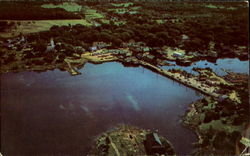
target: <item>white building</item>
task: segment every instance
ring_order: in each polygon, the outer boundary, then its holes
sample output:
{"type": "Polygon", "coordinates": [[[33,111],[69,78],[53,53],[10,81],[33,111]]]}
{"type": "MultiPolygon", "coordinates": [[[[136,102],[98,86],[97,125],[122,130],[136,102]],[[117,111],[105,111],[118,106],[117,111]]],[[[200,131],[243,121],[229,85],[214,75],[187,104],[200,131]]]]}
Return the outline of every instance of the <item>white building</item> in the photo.
{"type": "Polygon", "coordinates": [[[46,52],[49,52],[54,50],[55,48],[55,44],[53,38],[51,38],[50,43],[47,47],[46,52]]]}

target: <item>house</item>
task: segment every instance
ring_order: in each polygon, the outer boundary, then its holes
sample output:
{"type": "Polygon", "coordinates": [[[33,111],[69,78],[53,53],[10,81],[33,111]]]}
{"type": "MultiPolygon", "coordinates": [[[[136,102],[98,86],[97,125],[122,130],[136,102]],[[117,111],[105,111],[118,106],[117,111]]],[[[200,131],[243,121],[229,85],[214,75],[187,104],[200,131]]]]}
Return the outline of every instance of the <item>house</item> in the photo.
{"type": "Polygon", "coordinates": [[[139,12],[135,11],[130,11],[127,13],[132,14],[137,14],[139,12]]]}
{"type": "Polygon", "coordinates": [[[147,52],[148,53],[143,53],[142,57],[143,57],[144,60],[149,60],[150,61],[155,58],[155,56],[150,54],[147,52]]]}
{"type": "Polygon", "coordinates": [[[221,95],[220,97],[219,95],[218,101],[221,102],[225,101],[228,97],[227,95],[221,95]]]}
{"type": "Polygon", "coordinates": [[[127,52],[125,56],[128,57],[132,56],[132,53],[131,52],[127,52]]]}
{"type": "Polygon", "coordinates": [[[217,52],[212,50],[211,49],[208,53],[208,56],[217,58],[218,56],[217,52]]]}
{"type": "Polygon", "coordinates": [[[153,155],[157,154],[157,153],[161,155],[162,154],[166,154],[166,150],[165,145],[164,147],[159,137],[156,133],[150,133],[146,135],[145,146],[146,151],[148,155],[153,155]]]}
{"type": "Polygon", "coordinates": [[[101,26],[101,24],[97,22],[93,22],[93,24],[96,28],[97,27],[101,26]]]}
{"type": "Polygon", "coordinates": [[[12,43],[14,41],[12,39],[8,39],[7,41],[8,43],[12,43]]]}
{"type": "Polygon", "coordinates": [[[136,56],[136,58],[140,60],[141,59],[143,58],[143,54],[141,53],[137,53],[136,56]]]}
{"type": "Polygon", "coordinates": [[[148,47],[144,47],[143,50],[143,52],[149,52],[150,50],[150,48],[148,47]]]}
{"type": "Polygon", "coordinates": [[[207,80],[206,83],[207,85],[211,85],[212,86],[216,84],[217,84],[217,82],[209,80],[207,80]]]}
{"type": "Polygon", "coordinates": [[[54,50],[55,48],[55,44],[53,38],[51,38],[50,43],[47,47],[46,52],[49,52],[54,50]]]}
{"type": "Polygon", "coordinates": [[[20,42],[26,42],[26,40],[24,36],[22,36],[20,40],[20,42]]]}
{"type": "Polygon", "coordinates": [[[178,58],[179,58],[183,57],[183,54],[178,52],[174,52],[173,55],[173,57],[178,58]]]}
{"type": "Polygon", "coordinates": [[[90,51],[96,51],[97,49],[97,47],[96,46],[92,46],[91,48],[90,46],[90,51]]]}
{"type": "Polygon", "coordinates": [[[125,54],[128,52],[126,50],[122,50],[118,49],[117,52],[117,54],[122,54],[120,55],[125,54]]]}
{"type": "Polygon", "coordinates": [[[109,49],[107,52],[115,54],[118,54],[123,55],[127,53],[128,51],[125,49],[109,49]]]}
{"type": "Polygon", "coordinates": [[[150,60],[154,59],[156,57],[153,55],[149,55],[151,54],[145,56],[150,60]]]}
{"type": "Polygon", "coordinates": [[[183,34],[182,33],[181,39],[182,37],[182,41],[186,41],[190,39],[189,38],[187,35],[183,34]]]}
{"type": "Polygon", "coordinates": [[[110,44],[103,42],[95,42],[94,41],[93,46],[95,46],[99,49],[105,48],[111,45],[112,44],[110,44]]]}

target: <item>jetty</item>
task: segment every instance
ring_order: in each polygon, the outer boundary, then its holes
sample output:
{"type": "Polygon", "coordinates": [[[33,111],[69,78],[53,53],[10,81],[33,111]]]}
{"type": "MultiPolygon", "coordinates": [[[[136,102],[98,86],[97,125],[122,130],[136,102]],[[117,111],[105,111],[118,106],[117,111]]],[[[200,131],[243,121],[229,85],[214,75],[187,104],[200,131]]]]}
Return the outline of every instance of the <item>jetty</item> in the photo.
{"type": "Polygon", "coordinates": [[[64,61],[67,63],[68,67],[66,70],[73,76],[75,75],[79,75],[81,73],[79,71],[74,68],[71,64],[69,60],[65,59],[64,61]]]}
{"type": "Polygon", "coordinates": [[[215,93],[216,88],[212,86],[204,86],[201,82],[197,80],[193,77],[189,78],[186,78],[186,77],[182,75],[177,73],[173,73],[167,70],[165,70],[161,68],[151,64],[144,61],[138,60],[139,64],[160,74],[178,82],[186,86],[194,89],[199,91],[204,94],[210,96],[217,98],[219,98],[221,95],[217,93],[215,93]]]}

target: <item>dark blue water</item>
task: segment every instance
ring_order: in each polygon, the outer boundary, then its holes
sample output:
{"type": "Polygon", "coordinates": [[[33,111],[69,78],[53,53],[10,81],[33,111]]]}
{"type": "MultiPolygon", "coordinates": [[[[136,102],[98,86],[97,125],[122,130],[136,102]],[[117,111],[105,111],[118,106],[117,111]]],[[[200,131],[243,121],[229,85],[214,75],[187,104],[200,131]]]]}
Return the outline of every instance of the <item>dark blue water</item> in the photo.
{"type": "Polygon", "coordinates": [[[19,154],[28,155],[32,155],[36,154],[41,155],[49,154],[64,155],[66,154],[73,155],[79,154],[84,155],[89,149],[94,138],[110,128],[119,124],[130,124],[145,129],[158,130],[158,133],[170,140],[173,144],[178,154],[189,154],[192,149],[191,144],[197,140],[193,132],[181,126],[180,116],[184,114],[189,104],[202,97],[197,92],[141,67],[133,68],[126,68],[118,63],[106,63],[100,65],[86,64],[81,71],[82,75],[72,77],[66,72],[62,72],[58,70],[39,73],[32,72],[10,73],[1,76],[1,115],[2,119],[1,130],[1,150],[4,155],[19,154]]]}

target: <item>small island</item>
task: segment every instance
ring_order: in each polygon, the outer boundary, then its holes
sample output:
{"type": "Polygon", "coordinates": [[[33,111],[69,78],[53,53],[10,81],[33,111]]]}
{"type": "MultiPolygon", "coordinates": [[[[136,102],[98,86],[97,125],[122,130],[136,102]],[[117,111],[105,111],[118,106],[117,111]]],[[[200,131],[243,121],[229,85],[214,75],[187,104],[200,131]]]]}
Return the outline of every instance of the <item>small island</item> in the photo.
{"type": "Polygon", "coordinates": [[[123,155],[160,155],[165,156],[169,155],[173,156],[176,155],[174,151],[174,149],[171,143],[166,139],[158,135],[157,133],[148,131],[134,127],[126,125],[120,125],[105,133],[100,136],[96,141],[96,143],[91,150],[89,154],[90,155],[98,155],[102,156],[107,155],[118,155],[116,156],[123,155]]]}

